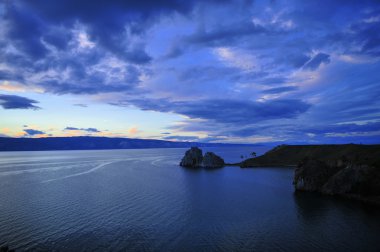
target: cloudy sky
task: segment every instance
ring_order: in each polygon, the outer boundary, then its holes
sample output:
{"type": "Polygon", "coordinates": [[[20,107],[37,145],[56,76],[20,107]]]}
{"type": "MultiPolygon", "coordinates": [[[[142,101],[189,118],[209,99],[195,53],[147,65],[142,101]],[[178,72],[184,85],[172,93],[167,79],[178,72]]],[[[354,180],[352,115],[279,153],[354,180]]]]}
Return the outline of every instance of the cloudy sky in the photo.
{"type": "Polygon", "coordinates": [[[269,142],[346,143],[380,143],[380,1],[312,1],[296,0],[284,1],[210,0],[206,1],[150,0],[105,0],[101,1],[91,0],[1,0],[0,6],[0,135],[16,137],[67,136],[82,135],[164,139],[178,141],[228,142],[247,143],[269,142]]]}

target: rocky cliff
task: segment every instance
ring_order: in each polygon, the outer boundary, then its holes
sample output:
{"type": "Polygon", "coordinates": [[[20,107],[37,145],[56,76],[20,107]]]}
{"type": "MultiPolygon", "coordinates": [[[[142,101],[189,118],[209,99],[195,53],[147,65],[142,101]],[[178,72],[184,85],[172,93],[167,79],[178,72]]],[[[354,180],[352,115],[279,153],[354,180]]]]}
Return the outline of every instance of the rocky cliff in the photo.
{"type": "Polygon", "coordinates": [[[203,158],[202,151],[202,150],[196,147],[191,147],[191,149],[187,150],[185,154],[180,163],[180,166],[185,167],[189,167],[194,168],[201,167],[203,158]]]}
{"type": "Polygon", "coordinates": [[[338,196],[360,200],[369,203],[375,204],[380,206],[380,166],[373,164],[355,163],[351,161],[346,161],[339,159],[335,161],[326,162],[314,159],[306,159],[298,165],[295,171],[294,179],[293,183],[296,190],[318,192],[329,195],[338,196]]]}
{"type": "Polygon", "coordinates": [[[243,168],[253,167],[278,166],[296,166],[306,158],[311,158],[322,161],[327,162],[340,159],[357,163],[366,163],[375,162],[380,163],[380,145],[369,145],[347,144],[342,145],[281,145],[274,148],[263,155],[255,158],[248,159],[238,164],[243,168]]]}
{"type": "Polygon", "coordinates": [[[220,168],[224,166],[225,164],[223,159],[212,152],[206,152],[206,153],[203,158],[202,163],[202,167],[209,168],[220,168]]]}
{"type": "Polygon", "coordinates": [[[348,198],[356,199],[373,204],[380,205],[380,145],[361,145],[349,144],[345,145],[284,145],[278,146],[259,157],[246,160],[238,164],[243,168],[251,167],[276,166],[295,166],[293,185],[297,191],[305,191],[318,192],[329,195],[342,196],[348,198]]]}

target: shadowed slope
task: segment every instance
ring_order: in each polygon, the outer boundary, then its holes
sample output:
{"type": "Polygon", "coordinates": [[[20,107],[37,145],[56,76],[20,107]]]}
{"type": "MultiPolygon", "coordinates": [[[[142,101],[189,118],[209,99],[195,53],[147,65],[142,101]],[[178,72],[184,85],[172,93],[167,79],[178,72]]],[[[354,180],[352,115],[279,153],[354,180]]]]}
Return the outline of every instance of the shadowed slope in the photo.
{"type": "Polygon", "coordinates": [[[380,163],[380,145],[367,145],[347,144],[345,145],[282,145],[278,146],[261,156],[245,160],[239,164],[242,167],[282,166],[297,166],[303,159],[308,158],[317,159],[321,161],[337,160],[342,158],[357,164],[367,164],[371,165],[380,163]]]}

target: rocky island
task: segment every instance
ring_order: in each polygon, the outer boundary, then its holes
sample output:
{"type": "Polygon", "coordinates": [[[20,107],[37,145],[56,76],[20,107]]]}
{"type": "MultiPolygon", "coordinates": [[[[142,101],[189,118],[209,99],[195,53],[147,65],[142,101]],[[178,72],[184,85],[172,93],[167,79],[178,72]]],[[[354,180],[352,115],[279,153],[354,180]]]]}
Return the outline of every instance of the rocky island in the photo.
{"type": "Polygon", "coordinates": [[[202,150],[196,147],[191,147],[185,154],[180,163],[180,166],[190,168],[220,168],[224,166],[225,164],[223,159],[217,155],[212,152],[206,152],[204,156],[202,154],[202,150]]]}

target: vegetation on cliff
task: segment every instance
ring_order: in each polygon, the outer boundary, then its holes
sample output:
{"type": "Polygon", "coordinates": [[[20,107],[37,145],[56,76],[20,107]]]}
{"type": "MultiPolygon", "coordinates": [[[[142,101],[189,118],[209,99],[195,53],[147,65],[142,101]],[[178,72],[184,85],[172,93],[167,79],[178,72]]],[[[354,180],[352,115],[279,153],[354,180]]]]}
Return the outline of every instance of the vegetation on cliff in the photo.
{"type": "Polygon", "coordinates": [[[340,196],[360,200],[364,202],[380,205],[380,145],[362,145],[349,144],[345,145],[284,145],[278,146],[259,157],[248,159],[239,164],[242,168],[251,167],[276,166],[295,166],[294,178],[293,183],[296,190],[303,191],[318,192],[329,195],[340,196]]]}
{"type": "Polygon", "coordinates": [[[282,145],[278,146],[261,156],[248,159],[238,164],[243,168],[249,167],[282,166],[296,166],[305,159],[308,158],[326,162],[330,160],[336,160],[340,159],[358,164],[379,165],[380,163],[380,145],[368,145],[347,144],[343,145],[282,145]]]}

